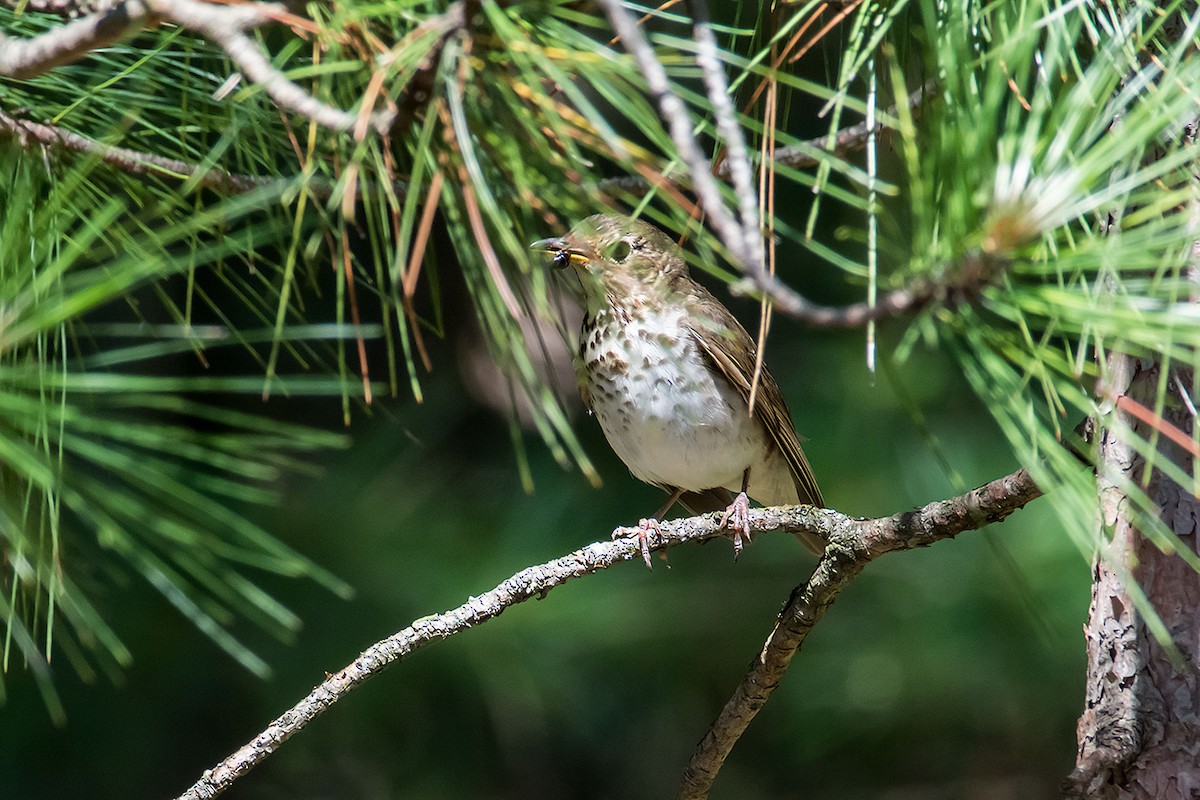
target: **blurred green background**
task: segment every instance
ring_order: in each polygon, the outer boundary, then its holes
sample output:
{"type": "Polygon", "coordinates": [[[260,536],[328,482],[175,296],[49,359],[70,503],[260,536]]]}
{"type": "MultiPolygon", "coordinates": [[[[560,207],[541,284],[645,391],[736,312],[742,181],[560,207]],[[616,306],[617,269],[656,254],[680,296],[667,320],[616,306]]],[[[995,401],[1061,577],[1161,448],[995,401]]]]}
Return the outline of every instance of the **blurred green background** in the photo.
{"type": "MultiPolygon", "coordinates": [[[[593,490],[579,473],[561,469],[531,435],[525,444],[537,490],[523,492],[507,422],[471,399],[445,342],[420,406],[407,398],[377,400],[374,413],[355,417],[349,449],[329,455],[318,478],[291,479],[277,508],[253,511],[268,529],[355,586],[356,598],[346,603],[307,582],[266,578],[266,586],[306,621],[295,645],[277,644],[251,628],[241,633],[276,669],[267,682],[247,674],[139,581],[108,590],[98,602],[136,656],[121,683],[82,684],[61,663],[59,683],[69,720],[63,729],[52,725],[28,674],[10,668],[0,761],[4,798],[172,797],[367,646],[421,616],[453,607],[523,568],[585,545],[655,509],[660,494],[634,480],[607,447],[594,421],[580,414],[575,424],[606,485],[593,490]]],[[[761,536],[736,564],[726,543],[676,549],[651,572],[633,562],[569,585],[415,656],[362,687],[290,742],[227,796],[250,798],[644,798],[671,796],[690,753],[770,631],[776,611],[815,561],[791,536],[761,536]]],[[[1073,727],[1081,702],[1089,567],[1037,502],[1001,526],[876,562],[844,593],[796,657],[783,685],[734,751],[716,783],[716,798],[764,797],[993,798],[1051,796],[1074,762],[1073,727]]],[[[921,351],[899,369],[909,399],[902,400],[882,373],[873,379],[864,366],[862,334],[816,333],[776,319],[768,351],[829,504],[852,515],[885,515],[954,494],[1014,469],[998,434],[949,361],[921,351]],[[909,402],[925,417],[925,432],[904,408],[909,402]]],[[[335,429],[341,418],[337,402],[274,400],[268,408],[335,429]]],[[[745,299],[730,305],[749,324],[757,308],[745,299]]]]}
{"type": "MultiPolygon", "coordinates": [[[[347,581],[357,594],[345,602],[311,583],[262,575],[262,585],[305,620],[296,642],[280,644],[246,623],[234,632],[272,665],[275,674],[264,682],[240,667],[136,577],[92,576],[91,597],[134,654],[134,665],[117,679],[82,684],[62,658],[54,666],[68,721],[55,727],[28,673],[10,663],[0,733],[0,799],[172,797],[365,648],[417,618],[456,606],[525,567],[558,557],[653,512],[662,494],[635,481],[606,445],[595,422],[578,412],[574,425],[605,484],[599,489],[556,463],[533,433],[523,443],[536,491],[525,492],[507,420],[476,402],[457,365],[474,345],[463,290],[447,287],[446,340],[432,338],[434,373],[422,379],[426,402],[378,397],[370,413],[355,412],[347,450],[326,454],[318,477],[289,479],[277,507],[246,510],[270,532],[347,581]]],[[[650,572],[636,561],[572,583],[446,642],[435,644],[360,687],[228,793],[232,798],[423,798],[669,798],[693,749],[759,649],[790,590],[807,578],[815,559],[789,535],[758,539],[735,564],[728,543],[676,549],[650,572]]],[[[714,798],[991,799],[1053,797],[1074,762],[1074,727],[1082,702],[1089,567],[1041,501],[997,527],[878,561],[859,577],[810,636],[779,689],[736,748],[715,784],[714,798]]],[[[1016,468],[1009,448],[949,357],[920,348],[894,370],[903,387],[866,369],[863,333],[816,332],[777,317],[766,357],[789,402],[827,503],[848,514],[892,514],[961,492],[1016,468]]],[[[333,430],[341,429],[339,401],[291,400],[277,394],[266,406],[243,397],[229,402],[333,430]]],[[[814,258],[813,269],[783,272],[790,283],[818,301],[850,302],[860,295],[814,258]]],[[[801,231],[812,195],[805,186],[780,187],[780,216],[801,231]]],[[[820,100],[795,101],[788,123],[797,137],[821,134],[820,100]]],[[[862,241],[835,240],[836,213],[826,211],[818,234],[824,246],[861,255],[862,241]]],[[[212,358],[215,372],[262,372],[250,359],[225,352],[212,358]]],[[[323,283],[309,320],[330,320],[335,299],[323,283]]],[[[745,299],[728,303],[751,331],[756,331],[757,306],[745,299]]],[[[907,231],[884,231],[884,247],[905,252],[907,231]]],[[[893,352],[898,324],[881,331],[881,359],[893,352]]],[[[452,283],[457,265],[441,264],[439,281],[452,283]]],[[[900,169],[883,149],[883,177],[900,169]]]]}

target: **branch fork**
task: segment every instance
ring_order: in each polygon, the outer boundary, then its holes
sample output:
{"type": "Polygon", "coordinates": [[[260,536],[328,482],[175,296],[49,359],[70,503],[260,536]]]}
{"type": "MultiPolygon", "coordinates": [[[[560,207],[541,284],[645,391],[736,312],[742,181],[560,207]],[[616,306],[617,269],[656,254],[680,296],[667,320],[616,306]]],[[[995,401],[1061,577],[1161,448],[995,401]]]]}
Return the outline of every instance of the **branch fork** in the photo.
{"type": "MultiPolygon", "coordinates": [[[[700,744],[685,772],[680,798],[703,798],[736,741],[778,684],[800,645],[840,592],[866,564],[884,553],[923,546],[1001,520],[1042,493],[1024,469],[958,497],[933,503],[923,508],[879,519],[863,519],[809,506],[789,506],[749,510],[749,527],[756,534],[779,531],[814,533],[830,543],[809,579],[794,590],[759,656],[700,744]]],[[[358,685],[430,643],[453,636],[501,614],[507,608],[533,598],[541,598],[561,584],[642,556],[638,536],[628,536],[615,540],[597,542],[549,562],[524,569],[484,593],[447,612],[418,619],[405,628],[368,648],[353,662],[325,680],[249,742],[207,772],[177,800],[199,800],[218,796],[358,685]]],[[[719,513],[664,522],[648,535],[651,551],[723,536],[719,513]]]]}

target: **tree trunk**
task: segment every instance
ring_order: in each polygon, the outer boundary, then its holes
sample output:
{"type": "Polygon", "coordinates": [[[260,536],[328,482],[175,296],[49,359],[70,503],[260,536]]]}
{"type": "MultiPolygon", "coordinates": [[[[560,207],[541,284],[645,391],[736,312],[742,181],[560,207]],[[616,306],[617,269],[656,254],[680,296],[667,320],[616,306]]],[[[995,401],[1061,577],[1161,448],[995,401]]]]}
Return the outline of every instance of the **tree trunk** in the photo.
{"type": "Polygon", "coordinates": [[[1160,422],[1140,409],[1154,409],[1163,368],[1161,363],[1114,354],[1110,363],[1113,395],[1119,398],[1117,412],[1124,426],[1101,432],[1099,485],[1106,545],[1101,547],[1094,564],[1093,591],[1086,634],[1088,657],[1086,706],[1078,724],[1079,750],[1076,769],[1063,785],[1066,795],[1087,798],[1151,798],[1158,800],[1200,797],[1200,598],[1200,574],[1182,558],[1157,548],[1137,527],[1132,500],[1113,478],[1120,476],[1143,487],[1158,514],[1186,548],[1196,553],[1199,518],[1193,456],[1160,432],[1157,459],[1175,462],[1194,480],[1184,488],[1156,468],[1146,481],[1144,461],[1129,443],[1134,434],[1145,440],[1170,424],[1193,440],[1195,376],[1191,369],[1173,368],[1167,376],[1167,401],[1160,422]],[[1156,612],[1177,653],[1156,640],[1148,620],[1135,608],[1130,581],[1135,582],[1156,612]]]}

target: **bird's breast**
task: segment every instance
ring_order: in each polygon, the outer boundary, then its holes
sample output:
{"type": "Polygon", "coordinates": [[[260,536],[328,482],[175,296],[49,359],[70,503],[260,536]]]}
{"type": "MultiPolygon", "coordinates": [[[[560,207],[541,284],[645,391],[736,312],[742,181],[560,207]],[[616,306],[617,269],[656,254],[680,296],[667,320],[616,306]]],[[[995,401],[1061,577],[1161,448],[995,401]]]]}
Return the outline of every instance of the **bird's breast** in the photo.
{"type": "Polygon", "coordinates": [[[733,388],[713,370],[687,326],[687,313],[679,307],[657,312],[642,309],[605,309],[585,319],[580,355],[583,363],[582,377],[593,410],[611,446],[635,476],[644,481],[695,490],[740,484],[743,471],[762,456],[766,445],[763,430],[748,414],[746,404],[733,388]]]}

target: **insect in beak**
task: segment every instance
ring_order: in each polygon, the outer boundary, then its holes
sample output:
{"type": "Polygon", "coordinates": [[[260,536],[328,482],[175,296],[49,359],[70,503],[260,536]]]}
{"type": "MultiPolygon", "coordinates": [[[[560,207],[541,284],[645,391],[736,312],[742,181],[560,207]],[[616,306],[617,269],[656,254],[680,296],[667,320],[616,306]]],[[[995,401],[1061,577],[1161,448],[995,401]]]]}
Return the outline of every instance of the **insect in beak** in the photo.
{"type": "Polygon", "coordinates": [[[552,267],[560,270],[572,265],[584,265],[590,260],[578,250],[571,247],[561,238],[548,238],[532,243],[530,248],[551,254],[550,262],[552,267]]]}

